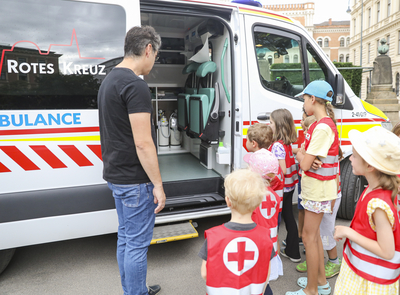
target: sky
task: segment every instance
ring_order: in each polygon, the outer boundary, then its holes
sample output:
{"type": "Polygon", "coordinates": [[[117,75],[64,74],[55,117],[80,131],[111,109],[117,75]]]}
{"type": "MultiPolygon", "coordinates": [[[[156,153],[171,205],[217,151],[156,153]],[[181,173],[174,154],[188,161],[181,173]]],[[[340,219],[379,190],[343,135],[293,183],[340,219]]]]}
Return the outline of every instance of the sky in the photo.
{"type": "Polygon", "coordinates": [[[279,0],[281,1],[275,0],[257,0],[264,5],[267,4],[299,4],[309,2],[315,2],[314,24],[322,23],[322,22],[326,21],[331,17],[333,21],[350,20],[350,14],[346,13],[347,7],[348,9],[349,0],[279,0]]]}

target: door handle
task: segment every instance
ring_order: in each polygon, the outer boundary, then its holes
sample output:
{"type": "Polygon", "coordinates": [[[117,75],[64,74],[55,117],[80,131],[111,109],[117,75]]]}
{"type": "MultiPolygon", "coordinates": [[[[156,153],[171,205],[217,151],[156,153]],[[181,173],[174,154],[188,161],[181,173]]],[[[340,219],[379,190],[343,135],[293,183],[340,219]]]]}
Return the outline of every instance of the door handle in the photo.
{"type": "Polygon", "coordinates": [[[267,113],[259,114],[257,117],[258,120],[267,121],[271,120],[270,119],[270,114],[269,112],[267,113]]]}

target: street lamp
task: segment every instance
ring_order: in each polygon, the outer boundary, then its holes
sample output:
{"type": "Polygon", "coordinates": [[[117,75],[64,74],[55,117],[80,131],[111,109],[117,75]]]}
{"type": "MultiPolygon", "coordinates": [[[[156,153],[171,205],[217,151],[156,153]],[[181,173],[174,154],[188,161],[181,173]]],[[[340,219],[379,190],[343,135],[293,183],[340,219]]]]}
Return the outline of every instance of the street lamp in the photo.
{"type": "MultiPolygon", "coordinates": [[[[360,65],[362,68],[362,42],[363,26],[363,0],[361,2],[361,19],[360,36],[360,65]]],[[[350,14],[351,13],[350,4],[350,0],[349,0],[348,5],[348,9],[345,11],[350,14]]]]}

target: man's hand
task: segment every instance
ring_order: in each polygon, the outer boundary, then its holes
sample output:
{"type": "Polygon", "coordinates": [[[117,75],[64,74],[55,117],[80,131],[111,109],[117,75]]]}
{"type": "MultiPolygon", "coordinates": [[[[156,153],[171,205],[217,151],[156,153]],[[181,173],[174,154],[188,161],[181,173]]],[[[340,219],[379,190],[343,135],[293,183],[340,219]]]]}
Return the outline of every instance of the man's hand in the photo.
{"type": "Polygon", "coordinates": [[[155,210],[155,214],[159,213],[165,206],[166,197],[162,186],[158,187],[154,187],[153,191],[154,199],[154,203],[158,205],[155,210]]]}

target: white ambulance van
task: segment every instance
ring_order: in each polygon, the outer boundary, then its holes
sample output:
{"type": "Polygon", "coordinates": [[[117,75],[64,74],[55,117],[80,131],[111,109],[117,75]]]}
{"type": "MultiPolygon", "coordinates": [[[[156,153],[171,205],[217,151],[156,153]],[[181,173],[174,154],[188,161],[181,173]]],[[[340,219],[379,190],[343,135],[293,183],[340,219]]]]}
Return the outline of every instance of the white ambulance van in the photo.
{"type": "MultiPolygon", "coordinates": [[[[274,109],[287,108],[293,115],[301,143],[304,137],[300,127],[303,101],[296,97],[311,80],[327,80],[335,90],[334,104],[341,144],[346,158],[341,162],[343,199],[339,215],[351,219],[358,196],[366,181],[354,176],[348,158],[351,153],[348,131],[355,128],[362,131],[377,125],[391,125],[386,116],[379,110],[357,98],[338,71],[315,41],[299,23],[285,16],[253,6],[231,3],[208,3],[202,1],[118,0],[2,0],[0,12],[0,75],[0,272],[6,267],[17,247],[117,232],[117,217],[111,193],[102,177],[102,167],[97,106],[97,91],[104,77],[122,60],[125,33],[134,25],[152,25],[161,36],[163,45],[159,51],[159,58],[150,74],[144,77],[151,91],[154,110],[154,122],[158,127],[157,145],[161,172],[167,199],[165,208],[156,218],[157,225],[172,227],[178,222],[230,213],[224,201],[223,177],[234,169],[246,166],[244,161],[247,128],[256,122],[269,123],[269,115],[274,109]]],[[[171,240],[197,234],[184,232],[171,240]]],[[[155,236],[153,242],[162,242],[169,239],[155,236]]]]}

